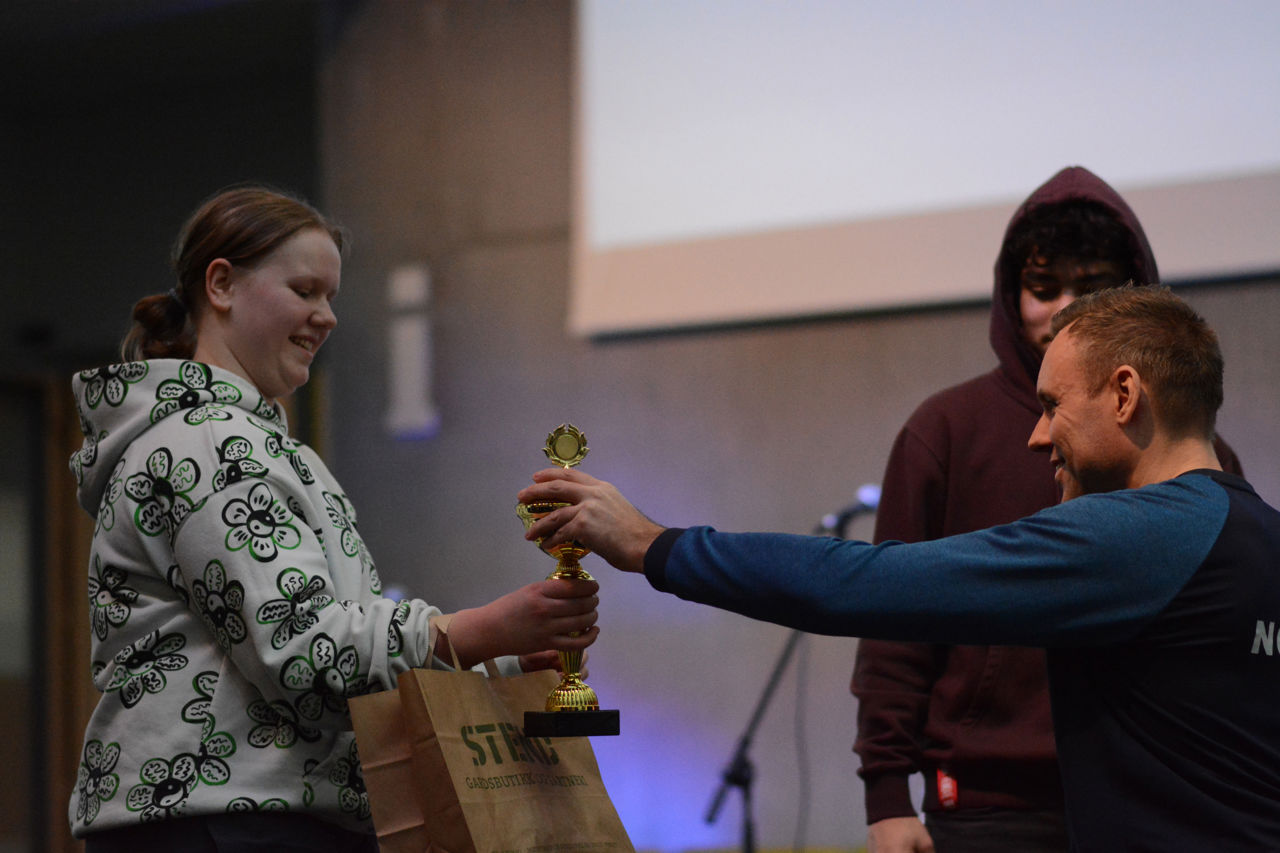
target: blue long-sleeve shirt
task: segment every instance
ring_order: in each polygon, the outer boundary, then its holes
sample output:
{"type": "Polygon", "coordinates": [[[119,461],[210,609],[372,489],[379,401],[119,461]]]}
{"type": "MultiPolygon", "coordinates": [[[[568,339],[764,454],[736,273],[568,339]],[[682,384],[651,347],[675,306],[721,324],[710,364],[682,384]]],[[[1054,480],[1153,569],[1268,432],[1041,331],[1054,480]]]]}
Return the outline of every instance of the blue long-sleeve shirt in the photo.
{"type": "Polygon", "coordinates": [[[746,615],[817,633],[940,642],[1047,646],[1054,720],[1073,844],[1077,850],[1280,850],[1280,659],[1274,634],[1280,615],[1280,513],[1265,504],[1241,478],[1215,471],[1199,471],[1139,489],[1085,496],[1011,524],[924,543],[868,543],[778,534],[731,534],[704,528],[667,531],[646,556],[646,574],[655,588],[746,615]]]}

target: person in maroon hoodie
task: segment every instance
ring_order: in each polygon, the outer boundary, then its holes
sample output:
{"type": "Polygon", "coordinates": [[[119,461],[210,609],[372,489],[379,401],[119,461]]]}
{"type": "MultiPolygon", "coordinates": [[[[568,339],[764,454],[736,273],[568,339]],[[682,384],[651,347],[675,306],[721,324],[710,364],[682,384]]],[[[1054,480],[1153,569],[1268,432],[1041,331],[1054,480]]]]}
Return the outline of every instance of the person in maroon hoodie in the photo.
{"type": "MultiPolygon", "coordinates": [[[[1087,169],[1066,167],[1033,192],[1011,217],[997,261],[989,338],[1000,364],[993,371],[931,396],[915,411],[896,438],[885,472],[874,540],[924,541],[1010,522],[1060,502],[1049,458],[1028,450],[1027,441],[1042,411],[1034,389],[1053,314],[1084,293],[1125,283],[1154,284],[1159,278],[1151,248],[1136,215],[1115,190],[1087,169]]],[[[1068,848],[1049,702],[1044,650],[1031,648],[954,646],[861,640],[851,686],[859,702],[856,750],[861,759],[872,853],[967,853],[973,851],[1064,851],[1068,848]],[[926,826],[916,817],[907,781],[915,771],[924,774],[926,826]]],[[[1224,443],[1215,443],[1225,470],[1240,474],[1239,462],[1224,443]]]]}

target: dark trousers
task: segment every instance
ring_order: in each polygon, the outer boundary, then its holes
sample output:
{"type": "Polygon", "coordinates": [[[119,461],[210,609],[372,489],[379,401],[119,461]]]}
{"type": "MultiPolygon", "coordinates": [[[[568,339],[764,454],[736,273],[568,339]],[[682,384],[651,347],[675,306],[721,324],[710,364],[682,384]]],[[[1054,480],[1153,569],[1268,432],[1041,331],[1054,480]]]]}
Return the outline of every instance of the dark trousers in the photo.
{"type": "Polygon", "coordinates": [[[375,836],[351,832],[323,821],[303,815],[286,813],[239,813],[176,819],[93,833],[85,835],[86,853],[239,853],[377,853],[378,847],[375,836]]]}
{"type": "Polygon", "coordinates": [[[1067,853],[1069,845],[1063,813],[1050,811],[1028,811],[1001,809],[966,809],[948,812],[928,812],[925,818],[925,823],[935,846],[936,853],[1067,853]]]}

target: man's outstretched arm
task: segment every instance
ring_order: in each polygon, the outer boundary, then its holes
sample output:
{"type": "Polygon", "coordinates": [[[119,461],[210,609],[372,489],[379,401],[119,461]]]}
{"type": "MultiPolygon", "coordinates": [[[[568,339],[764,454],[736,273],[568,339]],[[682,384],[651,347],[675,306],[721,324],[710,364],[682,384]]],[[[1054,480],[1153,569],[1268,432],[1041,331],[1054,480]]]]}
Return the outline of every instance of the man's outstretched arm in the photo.
{"type": "Polygon", "coordinates": [[[1227,516],[1227,493],[1208,476],[1191,475],[1141,489],[1087,495],[1007,525],[924,543],[870,543],[774,533],[720,533],[708,527],[666,529],[646,518],[609,484],[573,470],[539,471],[535,484],[520,492],[520,500],[574,502],[550,513],[527,531],[529,538],[545,537],[544,548],[575,539],[624,571],[645,572],[651,586],[690,600],[814,633],[930,642],[1046,646],[1099,644],[1131,635],[1171,601],[1210,550],[1227,516]]]}

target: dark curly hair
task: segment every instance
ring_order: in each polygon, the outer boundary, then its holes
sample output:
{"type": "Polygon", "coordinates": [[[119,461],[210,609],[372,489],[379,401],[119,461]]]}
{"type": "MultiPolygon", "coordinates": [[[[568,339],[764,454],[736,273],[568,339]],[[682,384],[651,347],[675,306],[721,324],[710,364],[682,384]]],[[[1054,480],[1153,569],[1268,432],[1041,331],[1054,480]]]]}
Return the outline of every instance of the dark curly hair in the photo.
{"type": "Polygon", "coordinates": [[[1070,200],[1033,207],[1015,227],[1008,237],[1005,254],[1006,274],[1014,281],[1033,254],[1047,262],[1063,258],[1113,261],[1121,267],[1123,279],[1138,279],[1140,271],[1136,259],[1141,255],[1130,230],[1104,205],[1090,200],[1070,200]]]}

